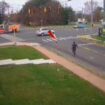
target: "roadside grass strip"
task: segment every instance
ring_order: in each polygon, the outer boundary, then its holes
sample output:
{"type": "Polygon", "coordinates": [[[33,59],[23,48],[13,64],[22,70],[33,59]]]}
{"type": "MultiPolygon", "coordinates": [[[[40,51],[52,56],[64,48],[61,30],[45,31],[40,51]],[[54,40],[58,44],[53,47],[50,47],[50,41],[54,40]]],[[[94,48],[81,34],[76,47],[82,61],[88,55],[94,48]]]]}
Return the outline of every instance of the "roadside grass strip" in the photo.
{"type": "Polygon", "coordinates": [[[41,64],[51,64],[56,63],[56,62],[50,59],[47,60],[43,59],[34,59],[36,60],[23,59],[17,60],[8,59],[4,60],[0,60],[0,66],[5,65],[19,65],[32,64],[36,65],[41,64]]]}
{"type": "Polygon", "coordinates": [[[96,42],[100,43],[101,41],[101,40],[94,38],[91,37],[91,35],[83,35],[78,37],[81,39],[83,39],[91,41],[96,43],[96,42]]]}
{"type": "Polygon", "coordinates": [[[98,41],[90,36],[92,35],[81,35],[83,36],[79,36],[79,38],[87,39],[89,40],[98,41]]]}

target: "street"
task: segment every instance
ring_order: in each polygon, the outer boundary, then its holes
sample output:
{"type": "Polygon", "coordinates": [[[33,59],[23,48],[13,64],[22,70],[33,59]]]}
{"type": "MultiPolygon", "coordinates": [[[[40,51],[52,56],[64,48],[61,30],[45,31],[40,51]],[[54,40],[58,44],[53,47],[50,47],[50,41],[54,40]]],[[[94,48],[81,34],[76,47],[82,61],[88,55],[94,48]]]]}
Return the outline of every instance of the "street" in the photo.
{"type": "MultiPolygon", "coordinates": [[[[58,42],[56,43],[53,41],[52,40],[49,36],[39,37],[35,34],[36,30],[35,28],[29,28],[23,27],[19,33],[16,33],[16,41],[22,42],[37,43],[47,48],[48,49],[53,51],[62,56],[63,56],[69,60],[70,60],[83,67],[86,68],[92,72],[93,72],[100,75],[105,76],[105,48],[96,44],[93,42],[86,41],[80,38],[80,36],[89,35],[96,35],[98,34],[98,30],[96,28],[92,29],[74,29],[66,27],[58,27],[60,28],[53,27],[53,28],[55,31],[56,37],[57,35],[58,42]],[[78,44],[77,53],[76,57],[73,56],[71,48],[72,46],[72,42],[74,41],[78,44]]],[[[0,43],[4,43],[14,41],[13,34],[11,33],[12,34],[8,34],[0,35],[0,43]]]]}

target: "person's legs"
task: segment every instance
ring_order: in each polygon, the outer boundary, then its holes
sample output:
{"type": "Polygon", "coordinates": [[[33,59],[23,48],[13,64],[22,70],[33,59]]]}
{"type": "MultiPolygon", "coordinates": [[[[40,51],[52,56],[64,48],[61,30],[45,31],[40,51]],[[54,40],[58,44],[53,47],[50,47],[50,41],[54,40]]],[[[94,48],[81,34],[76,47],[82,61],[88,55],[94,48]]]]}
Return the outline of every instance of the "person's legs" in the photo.
{"type": "Polygon", "coordinates": [[[74,49],[74,57],[76,55],[76,51],[74,49]]]}
{"type": "Polygon", "coordinates": [[[73,55],[74,57],[76,54],[76,53],[74,49],[72,49],[73,55]]]}
{"type": "Polygon", "coordinates": [[[76,53],[76,49],[73,49],[73,54],[75,57],[76,53]]]}

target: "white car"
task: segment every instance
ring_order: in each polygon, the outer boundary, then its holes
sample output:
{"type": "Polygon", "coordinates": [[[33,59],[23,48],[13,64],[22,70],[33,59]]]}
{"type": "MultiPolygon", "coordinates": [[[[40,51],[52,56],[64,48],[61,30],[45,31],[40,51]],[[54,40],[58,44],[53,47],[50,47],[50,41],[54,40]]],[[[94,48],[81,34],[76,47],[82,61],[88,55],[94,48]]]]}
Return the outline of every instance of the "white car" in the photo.
{"type": "Polygon", "coordinates": [[[51,30],[47,28],[40,28],[37,32],[36,30],[36,34],[39,36],[44,36],[48,35],[48,32],[49,30],[54,33],[54,30],[51,30]]]}

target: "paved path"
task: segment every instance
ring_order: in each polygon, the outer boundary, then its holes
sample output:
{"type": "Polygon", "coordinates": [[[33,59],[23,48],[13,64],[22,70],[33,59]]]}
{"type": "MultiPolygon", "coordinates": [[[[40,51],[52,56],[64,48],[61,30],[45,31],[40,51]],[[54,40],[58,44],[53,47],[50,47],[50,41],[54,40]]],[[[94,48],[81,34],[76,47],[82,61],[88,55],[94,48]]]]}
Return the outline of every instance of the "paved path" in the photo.
{"type": "Polygon", "coordinates": [[[42,64],[49,64],[56,63],[56,62],[50,59],[32,59],[34,60],[26,59],[13,60],[11,59],[7,59],[3,60],[0,60],[0,66],[7,65],[18,65],[31,64],[37,64],[35,65],[42,64]]]}
{"type": "Polygon", "coordinates": [[[59,64],[63,66],[78,76],[87,81],[90,83],[104,92],[105,92],[105,80],[99,77],[94,74],[93,74],[87,70],[83,69],[82,67],[78,66],[77,65],[73,63],[58,55],[50,51],[49,51],[46,49],[40,46],[35,46],[34,48],[38,50],[39,51],[44,54],[51,59],[52,59],[59,64]]]}

